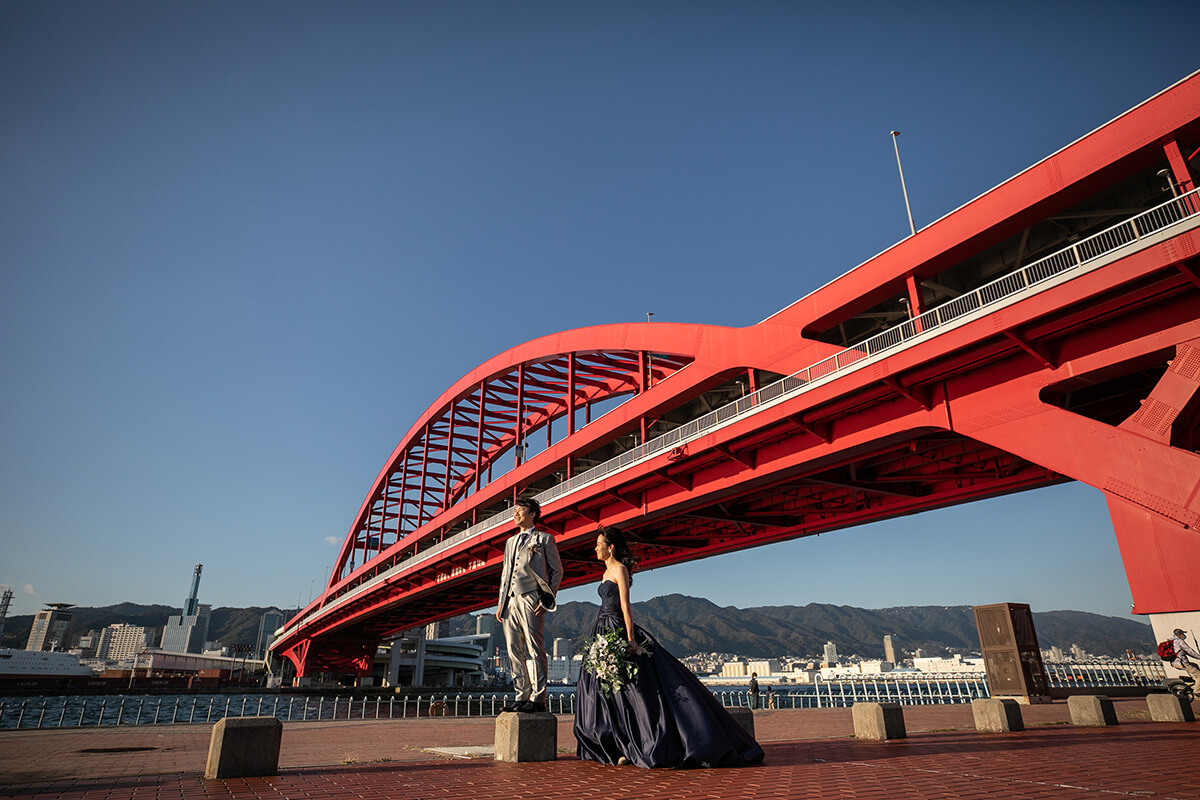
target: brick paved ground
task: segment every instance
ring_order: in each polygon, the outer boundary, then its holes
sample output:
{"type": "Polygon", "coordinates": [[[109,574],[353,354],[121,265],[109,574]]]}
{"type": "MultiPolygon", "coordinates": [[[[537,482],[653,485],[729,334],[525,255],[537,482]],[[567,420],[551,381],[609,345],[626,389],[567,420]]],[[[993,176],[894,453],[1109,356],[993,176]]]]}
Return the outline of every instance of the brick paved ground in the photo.
{"type": "Polygon", "coordinates": [[[187,798],[312,798],[316,800],[437,798],[475,800],[526,798],[585,800],[592,798],[756,798],[1088,798],[1145,796],[1200,799],[1200,723],[1151,723],[1142,700],[1117,700],[1119,727],[1103,729],[1072,728],[1065,703],[1022,708],[1028,730],[1014,734],[976,734],[969,706],[906,707],[907,739],[888,742],[855,741],[849,709],[757,712],[755,726],[768,758],[762,767],[730,770],[665,771],[607,767],[575,760],[570,716],[559,717],[559,761],[515,764],[435,756],[423,748],[492,744],[493,719],[384,721],[286,724],[278,777],[207,782],[201,777],[211,728],[201,725],[0,732],[0,798],[71,798],[75,800],[171,800],[187,798]]]}

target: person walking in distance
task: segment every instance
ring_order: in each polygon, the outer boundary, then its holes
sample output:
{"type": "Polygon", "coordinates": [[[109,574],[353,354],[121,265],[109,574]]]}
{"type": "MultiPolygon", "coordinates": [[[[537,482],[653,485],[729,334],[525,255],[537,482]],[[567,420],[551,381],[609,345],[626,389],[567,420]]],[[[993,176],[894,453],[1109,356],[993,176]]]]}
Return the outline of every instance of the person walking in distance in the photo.
{"type": "Polygon", "coordinates": [[[749,683],[749,692],[751,705],[751,709],[759,709],[759,686],[756,672],[752,672],[749,683]]]}
{"type": "Polygon", "coordinates": [[[1176,658],[1170,663],[1175,667],[1184,671],[1191,675],[1196,682],[1195,686],[1200,687],[1200,662],[1200,654],[1186,642],[1187,635],[1183,630],[1178,628],[1173,631],[1174,637],[1172,641],[1176,658]],[[1195,662],[1189,659],[1198,659],[1195,662]]]}
{"type": "Polygon", "coordinates": [[[503,625],[516,694],[515,699],[501,708],[506,712],[542,712],[546,710],[545,704],[548,663],[544,640],[545,613],[556,610],[556,595],[564,572],[554,536],[537,528],[540,517],[540,507],[535,499],[520,499],[513,508],[513,521],[518,529],[506,542],[496,618],[503,625]]]}

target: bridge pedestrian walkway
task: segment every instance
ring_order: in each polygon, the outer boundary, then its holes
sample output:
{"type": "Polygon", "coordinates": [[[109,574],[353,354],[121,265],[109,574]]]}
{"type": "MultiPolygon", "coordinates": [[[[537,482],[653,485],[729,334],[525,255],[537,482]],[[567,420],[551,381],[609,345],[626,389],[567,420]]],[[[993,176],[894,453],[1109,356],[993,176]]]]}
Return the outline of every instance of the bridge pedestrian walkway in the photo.
{"type": "Polygon", "coordinates": [[[606,767],[575,759],[570,716],[559,716],[559,759],[553,762],[510,764],[429,751],[492,744],[492,718],[294,723],[285,725],[279,776],[209,782],[202,778],[210,731],[208,725],[162,726],[0,732],[0,798],[115,800],[216,798],[241,800],[307,798],[314,800],[440,798],[448,800],[634,798],[756,798],[1088,798],[1121,797],[1200,798],[1200,723],[1151,723],[1144,699],[1115,700],[1120,726],[1096,729],[1071,727],[1065,702],[1023,708],[1027,731],[1013,734],[979,734],[974,729],[969,705],[906,707],[907,739],[879,743],[854,740],[850,709],[812,709],[757,712],[755,726],[767,756],[764,766],[731,770],[651,771],[628,767],[606,767]]]}

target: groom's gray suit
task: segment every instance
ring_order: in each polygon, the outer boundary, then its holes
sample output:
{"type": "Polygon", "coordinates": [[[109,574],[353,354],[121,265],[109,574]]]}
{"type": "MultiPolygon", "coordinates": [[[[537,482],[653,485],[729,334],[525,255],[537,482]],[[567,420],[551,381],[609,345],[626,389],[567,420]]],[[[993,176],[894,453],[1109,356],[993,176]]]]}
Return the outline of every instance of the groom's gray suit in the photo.
{"type": "Polygon", "coordinates": [[[535,614],[539,606],[550,613],[556,609],[555,595],[561,582],[563,570],[554,536],[535,527],[526,532],[517,532],[506,541],[504,562],[500,584],[497,616],[502,619],[511,665],[517,701],[544,702],[547,676],[547,657],[544,641],[544,615],[535,614]],[[531,676],[527,662],[530,658],[534,662],[531,676]]]}

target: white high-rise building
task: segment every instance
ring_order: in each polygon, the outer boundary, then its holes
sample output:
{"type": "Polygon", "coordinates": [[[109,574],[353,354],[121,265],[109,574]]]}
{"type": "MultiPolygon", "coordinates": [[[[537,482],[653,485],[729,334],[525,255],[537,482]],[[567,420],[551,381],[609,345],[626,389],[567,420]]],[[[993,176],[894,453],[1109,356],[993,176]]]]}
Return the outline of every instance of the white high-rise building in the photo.
{"type": "Polygon", "coordinates": [[[582,665],[582,657],[561,657],[555,656],[549,658],[547,665],[548,670],[547,675],[548,683],[559,684],[576,684],[578,680],[582,665]]]}
{"type": "Polygon", "coordinates": [[[827,665],[831,666],[838,663],[838,656],[836,646],[831,642],[827,642],[824,648],[824,661],[827,665]]]}
{"type": "Polygon", "coordinates": [[[96,649],[96,658],[111,661],[121,661],[133,658],[147,648],[148,629],[144,627],[125,624],[114,624],[103,629],[100,633],[96,649]]]}

